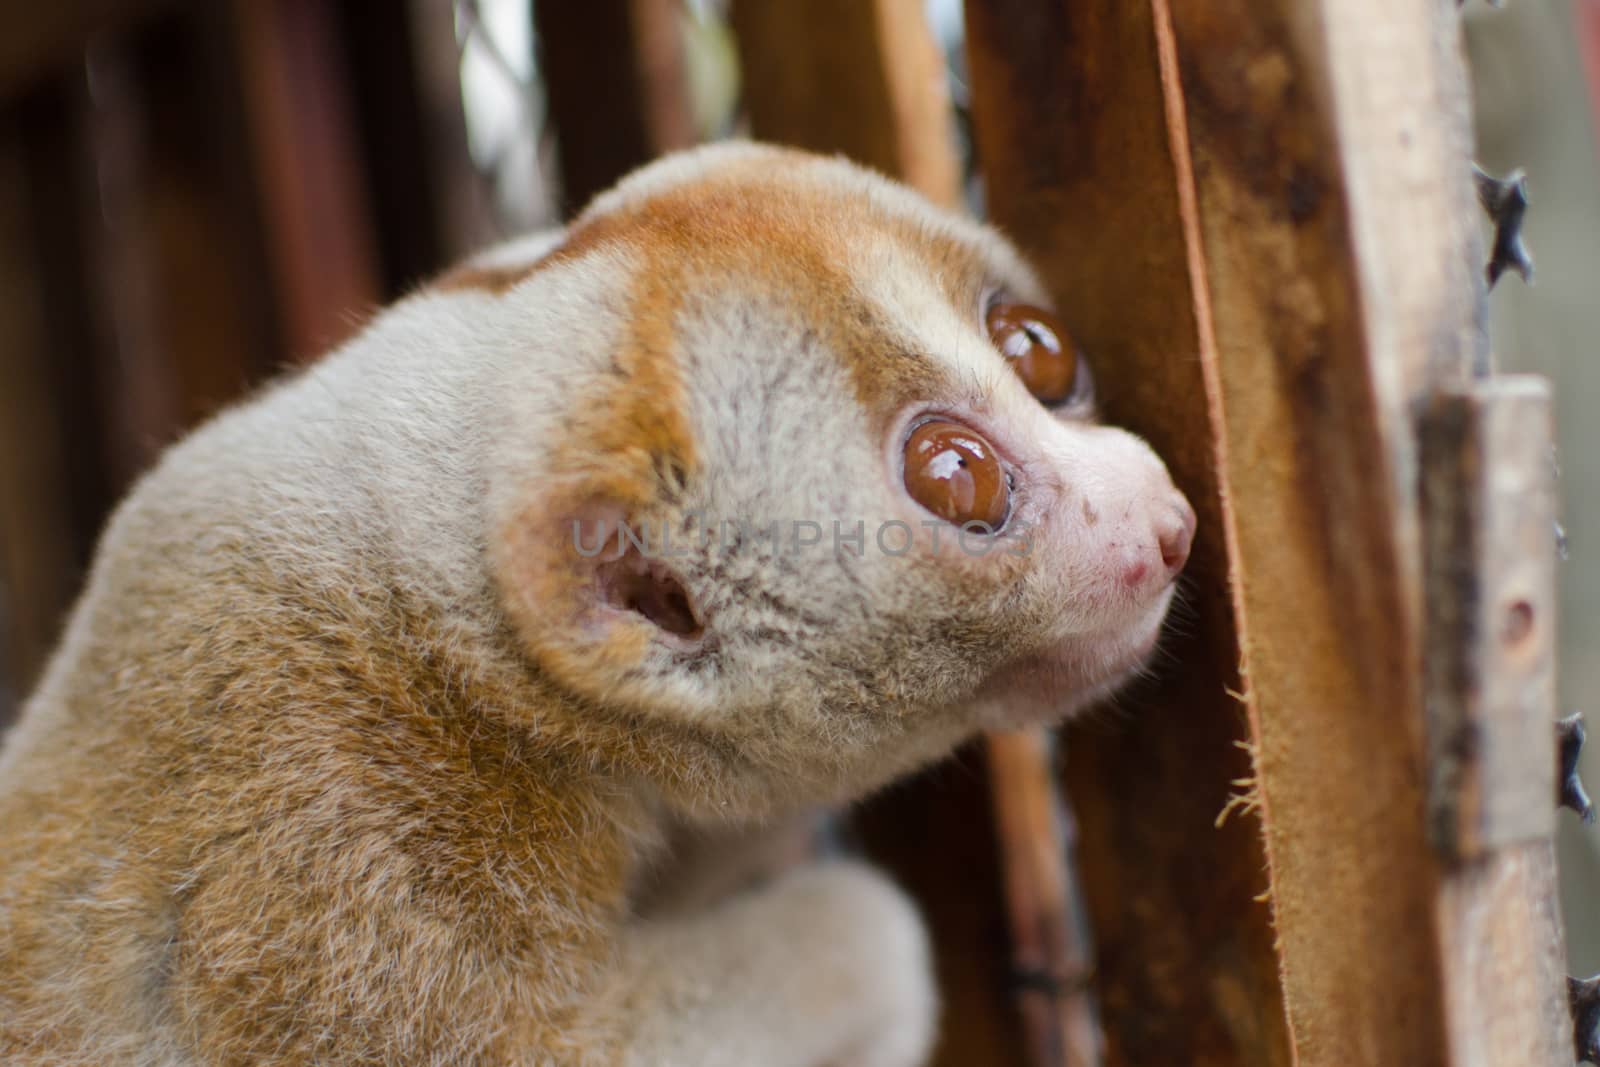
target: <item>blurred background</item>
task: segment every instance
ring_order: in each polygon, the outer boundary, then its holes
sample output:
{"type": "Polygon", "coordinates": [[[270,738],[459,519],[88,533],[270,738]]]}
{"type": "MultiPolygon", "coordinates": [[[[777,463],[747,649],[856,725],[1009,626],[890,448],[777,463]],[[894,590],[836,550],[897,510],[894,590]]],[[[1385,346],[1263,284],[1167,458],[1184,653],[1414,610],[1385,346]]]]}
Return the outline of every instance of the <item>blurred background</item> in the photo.
{"type": "MultiPolygon", "coordinates": [[[[384,4],[347,0],[77,0],[12,7],[0,20],[0,730],[10,720],[57,636],[107,511],[165,444],[260,380],[337,344],[371,312],[469,251],[500,237],[555,223],[614,174],[663,151],[745,130],[738,44],[720,0],[644,5],[483,0],[417,0],[384,4]],[[609,19],[627,19],[635,56],[608,54],[609,19]],[[621,99],[648,101],[643,128],[621,99]]],[[[1525,169],[1533,202],[1525,229],[1538,269],[1534,287],[1508,276],[1492,294],[1492,330],[1502,367],[1546,374],[1556,383],[1565,517],[1572,552],[1562,571],[1561,702],[1580,711],[1600,685],[1600,663],[1587,638],[1600,624],[1600,420],[1588,405],[1600,397],[1600,211],[1595,119],[1600,93],[1600,0],[1511,0],[1503,10],[1470,0],[1465,10],[1483,165],[1496,174],[1525,169]]],[[[1559,840],[1572,973],[1600,972],[1600,837],[1563,817],[1559,840]]],[[[927,13],[946,58],[957,131],[965,131],[960,0],[931,0],[927,13]]],[[[1600,743],[1589,746],[1587,781],[1600,789],[1600,743]]],[[[983,198],[968,169],[963,185],[975,211],[983,198]]]]}

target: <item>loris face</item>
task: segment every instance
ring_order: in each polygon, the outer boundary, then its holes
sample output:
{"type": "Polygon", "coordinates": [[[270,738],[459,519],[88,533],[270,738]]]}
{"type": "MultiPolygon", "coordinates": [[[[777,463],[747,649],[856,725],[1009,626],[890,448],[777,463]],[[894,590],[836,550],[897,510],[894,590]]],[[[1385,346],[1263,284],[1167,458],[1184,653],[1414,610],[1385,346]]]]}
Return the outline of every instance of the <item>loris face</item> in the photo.
{"type": "Polygon", "coordinates": [[[712,737],[739,762],[819,798],[860,790],[946,750],[984,725],[1058,718],[1124,680],[1153,650],[1193,533],[1194,513],[1150,448],[1125,431],[1096,425],[1093,373],[1053,315],[1039,281],[1000,236],[844,162],[743,145],[680,155],[635,174],[580,216],[556,249],[525,270],[502,257],[478,268],[497,290],[483,312],[502,369],[487,541],[497,584],[520,641],[539,669],[591,705],[712,737]]]}

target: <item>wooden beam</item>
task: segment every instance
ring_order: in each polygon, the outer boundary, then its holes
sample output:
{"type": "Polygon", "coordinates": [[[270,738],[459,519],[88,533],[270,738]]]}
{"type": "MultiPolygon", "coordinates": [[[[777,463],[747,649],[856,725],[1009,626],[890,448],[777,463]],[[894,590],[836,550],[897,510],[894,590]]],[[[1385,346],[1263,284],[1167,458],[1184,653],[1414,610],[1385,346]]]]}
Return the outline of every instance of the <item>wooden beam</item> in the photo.
{"type": "MultiPolygon", "coordinates": [[[[103,467],[104,415],[94,373],[103,355],[85,241],[93,200],[82,80],[62,78],[39,85],[0,108],[0,328],[6,339],[0,366],[0,592],[4,625],[3,670],[13,698],[25,697],[58,638],[112,491],[103,467]]],[[[15,709],[0,709],[0,728],[15,709]]]]}
{"type": "MultiPolygon", "coordinates": [[[[32,685],[58,633],[63,613],[77,585],[79,536],[70,498],[67,428],[60,418],[59,377],[52,371],[53,357],[59,359],[43,309],[43,279],[35,253],[38,236],[23,155],[26,149],[11,114],[0,120],[0,326],[7,339],[4,359],[0,359],[0,582],[3,667],[10,700],[19,701],[32,685]]],[[[0,709],[0,730],[7,724],[17,708],[12,704],[0,709]]]]}
{"type": "Polygon", "coordinates": [[[424,0],[406,5],[409,10],[400,15],[391,0],[338,0],[336,22],[349,82],[354,128],[360,140],[361,179],[370,202],[384,300],[396,299],[467,251],[457,244],[467,236],[457,226],[466,209],[486,207],[481,187],[462,190],[457,171],[471,169],[464,127],[452,5],[446,0],[424,0]],[[439,76],[447,80],[439,94],[439,76]],[[463,196],[467,203],[451,203],[463,196]]]}
{"type": "Polygon", "coordinates": [[[689,97],[681,39],[681,6],[674,0],[593,0],[579,5],[568,0],[537,0],[534,5],[535,35],[550,124],[556,139],[565,213],[572,214],[624,174],[663,153],[695,144],[698,138],[689,97]]]}
{"type": "Polygon", "coordinates": [[[1215,825],[1235,794],[1249,792],[1248,728],[1239,700],[1238,649],[1232,615],[1213,408],[1201,361],[1204,325],[1180,212],[1183,176],[1175,165],[1164,112],[1163,69],[1151,10],[1142,4],[968,0],[966,10],[974,131],[991,216],[1038,265],[1094,370],[1107,421],[1128,426],[1150,440],[1198,511],[1198,531],[1172,633],[1164,640],[1155,681],[1117,699],[1117,715],[1091,714],[1065,732],[1066,779],[1080,826],[1078,857],[1096,949],[1095,986],[1112,1062],[1121,1064],[1276,1065],[1290,1062],[1268,907],[1258,823],[1248,810],[1215,825]]]}
{"type": "Polygon", "coordinates": [[[291,359],[312,359],[348,336],[380,302],[382,289],[372,217],[362,182],[363,172],[346,67],[333,7],[318,0],[232,0],[230,5],[253,160],[259,180],[285,344],[291,359]]]}
{"type": "Polygon", "coordinates": [[[1074,876],[1075,825],[1057,786],[1052,734],[1035,729],[991,735],[987,740],[988,767],[1011,935],[1012,981],[1031,1064],[1094,1067],[1102,1062],[1105,1042],[1091,986],[1095,966],[1078,879],[1074,876]]]}
{"type": "Polygon", "coordinates": [[[1453,5],[1430,2],[1226,0],[1200,6],[1152,0],[1163,58],[1174,155],[1188,179],[1181,210],[1203,312],[1201,358],[1218,417],[1236,617],[1240,619],[1256,767],[1255,793],[1264,815],[1285,996],[1298,1063],[1306,1067],[1449,1063],[1439,940],[1441,872],[1427,834],[1416,445],[1412,411],[1436,387],[1487,367],[1481,252],[1468,167],[1471,129],[1453,5]]]}
{"type": "Polygon", "coordinates": [[[282,357],[263,224],[247,163],[251,145],[244,130],[242,94],[229,64],[229,26],[217,9],[193,8],[151,21],[95,50],[88,66],[97,90],[93,141],[100,189],[97,277],[113,316],[117,359],[106,370],[104,388],[124,401],[115,414],[116,454],[106,459],[121,491],[169,442],[262,379],[282,357]]]}
{"type": "Polygon", "coordinates": [[[1446,862],[1437,920],[1444,1005],[1451,1067],[1566,1063],[1572,1059],[1572,1021],[1568,1012],[1563,941],[1554,880],[1553,828],[1556,763],[1551,725],[1555,715],[1555,574],[1553,438],[1549,387],[1541,378],[1508,376],[1443,390],[1424,408],[1420,432],[1427,610],[1425,669],[1430,823],[1435,846],[1446,862]]]}
{"type": "Polygon", "coordinates": [[[921,0],[737,0],[731,13],[739,49],[745,101],[753,134],[758,138],[841,154],[906,181],[937,202],[951,207],[961,203],[961,184],[943,56],[926,20],[921,0]]]}

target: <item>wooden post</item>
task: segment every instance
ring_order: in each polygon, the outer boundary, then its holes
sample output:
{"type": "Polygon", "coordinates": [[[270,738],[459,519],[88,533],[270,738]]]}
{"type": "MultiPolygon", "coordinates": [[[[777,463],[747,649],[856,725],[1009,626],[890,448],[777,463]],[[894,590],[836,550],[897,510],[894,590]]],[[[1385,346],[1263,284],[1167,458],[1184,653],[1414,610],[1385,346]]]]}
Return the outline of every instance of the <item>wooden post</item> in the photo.
{"type": "Polygon", "coordinates": [[[1104,1039],[1090,984],[1096,969],[1073,863],[1075,826],[1057,785],[1052,735],[1037,729],[991,735],[987,740],[988,767],[1011,937],[1011,974],[1031,1062],[1039,1067],[1095,1067],[1103,1061],[1104,1039]]]}
{"type": "Polygon", "coordinates": [[[360,181],[370,204],[383,300],[395,299],[444,267],[456,252],[451,246],[449,206],[440,183],[442,157],[467,162],[467,150],[461,114],[459,66],[454,64],[451,91],[456,123],[431,121],[442,110],[434,100],[432,112],[424,107],[427,71],[418,33],[435,35],[453,55],[455,42],[451,13],[445,4],[407,4],[398,12],[394,3],[371,0],[338,0],[335,24],[348,77],[353,129],[360,139],[360,181]]]}
{"type": "Polygon", "coordinates": [[[683,14],[676,0],[593,0],[584,4],[564,0],[537,0],[534,6],[536,44],[546,95],[549,121],[556,138],[565,214],[576,212],[625,173],[666,152],[690,146],[698,140],[688,94],[679,21],[683,14]]]}
{"type": "Polygon", "coordinates": [[[1572,1059],[1572,1025],[1567,1006],[1564,947],[1553,879],[1555,764],[1551,726],[1554,716],[1555,516],[1549,388],[1542,379],[1523,376],[1484,381],[1442,391],[1424,409],[1421,430],[1422,495],[1427,588],[1426,691],[1430,823],[1435,846],[1446,863],[1437,921],[1449,1059],[1451,1067],[1491,1067],[1498,1064],[1566,1064],[1572,1059]]]}
{"type": "Polygon", "coordinates": [[[1092,713],[1065,731],[1065,775],[1081,831],[1078,855],[1097,956],[1094,984],[1113,1064],[1275,1065],[1290,1062],[1270,924],[1258,823],[1248,811],[1215,825],[1235,793],[1249,793],[1248,728],[1236,693],[1241,689],[1217,465],[1219,434],[1203,366],[1204,312],[1181,217],[1182,183],[1165,117],[1163,65],[1150,7],[1139,4],[969,0],[966,9],[974,132],[992,219],[1018,241],[1044,274],[1064,319],[1090,358],[1108,421],[1130,427],[1150,440],[1198,511],[1198,532],[1172,629],[1156,666],[1156,680],[1118,699],[1116,714],[1092,713]]]}
{"type": "Polygon", "coordinates": [[[759,138],[839,153],[907,182],[936,202],[952,207],[960,203],[961,186],[943,58],[918,0],[738,0],[732,10],[752,131],[759,138]]]}
{"type": "Polygon", "coordinates": [[[179,0],[65,0],[55,3],[11,5],[5,16],[4,32],[0,32],[0,99],[10,99],[35,83],[44,83],[58,73],[80,69],[85,44],[96,35],[137,22],[141,17],[164,12],[176,6],[179,0]]]}
{"type": "Polygon", "coordinates": [[[1428,836],[1422,675],[1423,583],[1417,502],[1418,468],[1413,411],[1436,387],[1487,368],[1482,261],[1468,166],[1471,130],[1453,5],[1429,2],[1232,0],[1196,5],[1153,0],[1176,160],[1186,176],[1182,212],[1203,313],[1201,357],[1219,420],[1227,531],[1256,756],[1256,794],[1263,809],[1285,995],[1297,1060],[1304,1067],[1449,1063],[1446,968],[1440,957],[1441,871],[1428,836]]]}
{"type": "Polygon", "coordinates": [[[89,553],[96,522],[110,495],[103,471],[101,413],[94,390],[84,387],[99,355],[92,311],[85,311],[91,286],[82,243],[87,171],[81,93],[64,80],[40,86],[0,107],[0,326],[6,340],[0,354],[0,622],[1,729],[5,728],[56,642],[89,553]]]}
{"type": "Polygon", "coordinates": [[[247,119],[263,193],[267,231],[287,348],[293,359],[311,359],[349,336],[357,323],[379,303],[381,290],[376,241],[360,181],[361,167],[351,99],[332,6],[317,0],[233,0],[229,9],[238,29],[237,46],[245,93],[247,119]]]}
{"type": "Polygon", "coordinates": [[[118,400],[116,455],[108,456],[120,493],[172,440],[262,379],[283,357],[262,215],[248,167],[249,143],[237,73],[227,62],[231,43],[227,20],[216,10],[199,9],[155,19],[91,49],[87,68],[97,88],[94,145],[100,180],[98,281],[115,321],[116,360],[102,387],[118,400]]]}

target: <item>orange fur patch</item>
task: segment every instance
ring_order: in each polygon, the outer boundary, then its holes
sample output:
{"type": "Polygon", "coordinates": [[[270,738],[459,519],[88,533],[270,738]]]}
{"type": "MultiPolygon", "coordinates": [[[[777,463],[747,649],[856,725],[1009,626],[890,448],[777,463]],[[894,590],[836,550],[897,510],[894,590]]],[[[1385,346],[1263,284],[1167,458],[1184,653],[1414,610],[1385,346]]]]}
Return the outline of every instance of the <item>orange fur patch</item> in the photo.
{"type": "MultiPolygon", "coordinates": [[[[821,182],[798,181],[764,162],[734,163],[706,178],[649,197],[637,205],[587,220],[580,219],[566,242],[549,257],[573,258],[599,246],[622,245],[641,262],[637,282],[630,294],[635,350],[620,355],[619,370],[645,373],[650,389],[643,394],[653,408],[663,406],[678,394],[654,391],[664,374],[652,361],[671,354],[676,318],[685,291],[764,292],[804,310],[808,325],[823,331],[820,339],[845,365],[864,410],[889,415],[910,399],[933,393],[942,383],[938,372],[921,353],[883,349],[884,325],[874,320],[872,305],[858,293],[845,264],[864,234],[875,233],[909,249],[945,287],[952,302],[976,304],[984,269],[980,251],[964,242],[884,211],[866,199],[821,182]]],[[[637,424],[644,411],[626,407],[637,424]]],[[[606,418],[622,423],[612,408],[606,418]]]]}

